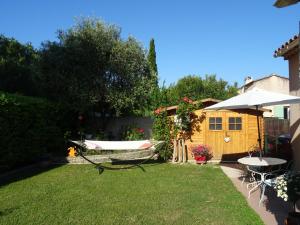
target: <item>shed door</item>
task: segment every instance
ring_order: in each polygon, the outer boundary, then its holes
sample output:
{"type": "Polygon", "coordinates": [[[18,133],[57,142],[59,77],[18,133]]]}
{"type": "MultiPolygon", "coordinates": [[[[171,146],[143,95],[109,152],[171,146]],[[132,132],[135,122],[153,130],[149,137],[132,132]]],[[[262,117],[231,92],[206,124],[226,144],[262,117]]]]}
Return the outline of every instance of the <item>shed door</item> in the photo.
{"type": "Polygon", "coordinates": [[[205,132],[206,130],[205,140],[205,144],[211,147],[213,154],[213,158],[216,159],[221,159],[223,154],[225,133],[224,112],[218,111],[214,111],[216,112],[207,112],[206,115],[206,127],[205,132]]]}
{"type": "Polygon", "coordinates": [[[224,123],[225,123],[225,132],[223,150],[223,154],[224,154],[230,157],[230,155],[234,156],[234,154],[245,152],[246,140],[246,118],[245,114],[243,114],[232,112],[227,112],[226,115],[224,123]]]}
{"type": "Polygon", "coordinates": [[[238,153],[245,152],[245,136],[246,132],[245,122],[246,118],[245,114],[227,111],[218,111],[214,112],[207,112],[206,117],[206,128],[205,143],[211,147],[213,153],[214,159],[220,159],[224,158],[225,159],[230,158],[230,155],[236,154],[238,153]],[[226,156],[226,158],[223,157],[226,156]]]}

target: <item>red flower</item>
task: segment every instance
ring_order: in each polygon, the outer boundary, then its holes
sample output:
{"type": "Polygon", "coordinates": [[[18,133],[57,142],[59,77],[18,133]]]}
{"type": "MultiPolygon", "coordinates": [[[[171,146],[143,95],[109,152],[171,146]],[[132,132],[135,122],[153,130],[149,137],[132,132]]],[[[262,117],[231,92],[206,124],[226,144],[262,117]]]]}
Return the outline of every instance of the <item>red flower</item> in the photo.
{"type": "Polygon", "coordinates": [[[184,97],[182,100],[187,103],[193,103],[193,101],[187,97],[184,97]]]}
{"type": "Polygon", "coordinates": [[[161,108],[156,109],[154,112],[156,115],[159,115],[161,111],[161,108]]]}
{"type": "Polygon", "coordinates": [[[139,128],[137,129],[139,133],[144,133],[144,129],[143,128],[139,128]]]}

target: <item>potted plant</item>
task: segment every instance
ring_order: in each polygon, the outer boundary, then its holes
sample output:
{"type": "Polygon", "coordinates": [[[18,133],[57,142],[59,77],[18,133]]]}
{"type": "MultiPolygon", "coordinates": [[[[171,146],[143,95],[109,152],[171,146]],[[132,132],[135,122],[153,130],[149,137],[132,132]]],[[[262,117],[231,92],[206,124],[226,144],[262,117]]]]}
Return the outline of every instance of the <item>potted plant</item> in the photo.
{"type": "Polygon", "coordinates": [[[209,146],[201,144],[198,145],[192,148],[192,152],[191,150],[193,156],[196,161],[197,164],[201,164],[205,163],[212,158],[212,154],[210,150],[209,146]]]}
{"type": "Polygon", "coordinates": [[[297,218],[299,222],[300,217],[300,213],[295,211],[296,207],[296,203],[300,200],[300,172],[292,171],[288,171],[288,172],[276,178],[276,181],[275,188],[277,191],[277,196],[281,198],[285,201],[289,201],[293,203],[293,212],[289,212],[289,219],[292,220],[296,218],[297,218]]]}

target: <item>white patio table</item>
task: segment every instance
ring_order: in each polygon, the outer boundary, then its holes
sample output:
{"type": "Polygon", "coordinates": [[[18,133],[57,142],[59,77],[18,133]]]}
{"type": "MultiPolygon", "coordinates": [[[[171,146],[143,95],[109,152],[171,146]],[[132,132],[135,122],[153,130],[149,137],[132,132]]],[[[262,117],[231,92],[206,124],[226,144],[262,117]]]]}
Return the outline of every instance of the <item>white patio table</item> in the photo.
{"type": "Polygon", "coordinates": [[[238,159],[239,164],[240,163],[246,165],[248,171],[252,172],[250,173],[258,174],[260,178],[260,180],[253,182],[255,185],[249,192],[248,197],[249,199],[251,193],[260,187],[261,187],[261,194],[259,204],[260,205],[264,196],[265,188],[266,186],[270,184],[266,178],[267,176],[272,174],[272,170],[267,172],[262,172],[258,170],[254,170],[251,168],[256,167],[269,167],[281,165],[286,163],[287,161],[283,159],[270,157],[245,157],[238,159]]]}

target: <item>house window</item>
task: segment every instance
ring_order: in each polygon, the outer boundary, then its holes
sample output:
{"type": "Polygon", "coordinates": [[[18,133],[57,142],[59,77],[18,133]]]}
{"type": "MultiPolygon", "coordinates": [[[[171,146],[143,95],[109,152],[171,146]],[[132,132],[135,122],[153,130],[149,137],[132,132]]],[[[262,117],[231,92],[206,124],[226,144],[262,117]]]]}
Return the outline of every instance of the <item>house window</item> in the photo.
{"type": "Polygon", "coordinates": [[[229,117],[229,130],[242,130],[242,118],[240,117],[229,117]]]}
{"type": "Polygon", "coordinates": [[[209,130],[222,130],[222,118],[220,117],[210,117],[209,120],[209,130]]]}
{"type": "Polygon", "coordinates": [[[284,119],[289,119],[290,115],[289,117],[289,107],[284,107],[284,119]]]}

